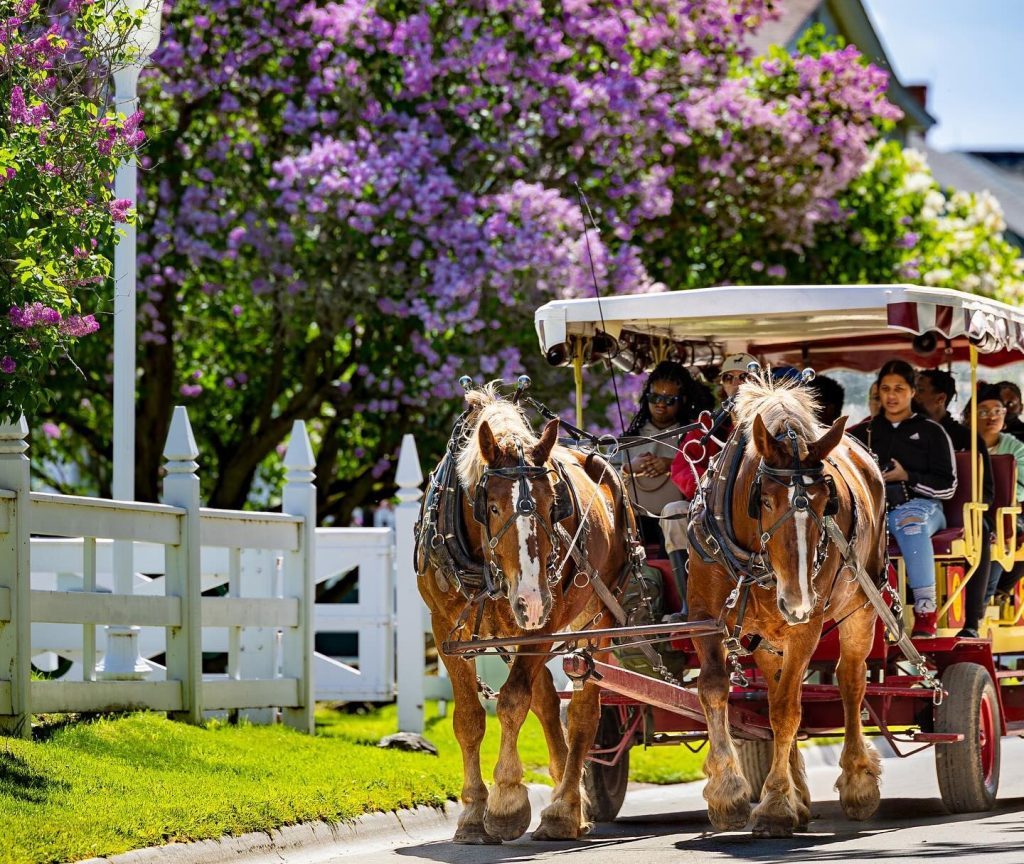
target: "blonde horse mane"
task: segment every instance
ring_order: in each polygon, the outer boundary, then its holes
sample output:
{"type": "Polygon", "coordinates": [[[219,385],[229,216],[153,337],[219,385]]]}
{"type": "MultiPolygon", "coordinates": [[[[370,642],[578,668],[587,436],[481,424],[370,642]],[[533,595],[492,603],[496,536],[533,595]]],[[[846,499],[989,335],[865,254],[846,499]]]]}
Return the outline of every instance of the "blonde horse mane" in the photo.
{"type": "MultiPolygon", "coordinates": [[[[456,464],[461,485],[468,491],[473,490],[480,481],[486,466],[480,450],[477,432],[481,423],[487,420],[499,449],[504,452],[516,453],[516,445],[520,445],[527,454],[538,442],[538,438],[532,431],[519,407],[501,396],[498,388],[501,382],[493,381],[482,387],[470,391],[465,395],[470,411],[456,464]]],[[[567,464],[572,462],[572,457],[564,448],[556,445],[551,455],[551,460],[567,464]]]]}
{"type": "Polygon", "coordinates": [[[805,455],[807,442],[816,440],[822,433],[823,429],[817,420],[818,402],[815,394],[799,380],[774,381],[766,374],[752,377],[740,387],[735,400],[735,416],[739,427],[748,440],[748,449],[754,449],[752,430],[754,418],[760,415],[769,433],[776,437],[788,427],[798,435],[801,456],[805,455]]]}

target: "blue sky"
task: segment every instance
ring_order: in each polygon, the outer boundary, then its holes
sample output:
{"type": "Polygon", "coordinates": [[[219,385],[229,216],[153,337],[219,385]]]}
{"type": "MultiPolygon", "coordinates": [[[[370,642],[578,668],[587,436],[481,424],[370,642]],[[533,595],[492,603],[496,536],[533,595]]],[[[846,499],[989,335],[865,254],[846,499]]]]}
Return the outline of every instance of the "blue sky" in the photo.
{"type": "Polygon", "coordinates": [[[1020,0],[863,0],[902,83],[929,83],[929,110],[939,121],[929,134],[928,143],[939,149],[1024,149],[1024,2],[1020,0]]]}

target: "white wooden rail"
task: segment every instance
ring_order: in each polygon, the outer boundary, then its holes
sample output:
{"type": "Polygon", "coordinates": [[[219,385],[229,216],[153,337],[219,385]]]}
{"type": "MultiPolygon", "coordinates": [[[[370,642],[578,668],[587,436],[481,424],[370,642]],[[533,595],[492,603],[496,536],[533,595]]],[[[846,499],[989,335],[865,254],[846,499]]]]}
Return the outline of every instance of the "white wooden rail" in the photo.
{"type": "Polygon", "coordinates": [[[199,507],[198,453],[185,410],[176,408],[167,444],[163,504],[144,504],[30,492],[25,420],[0,426],[0,731],[28,736],[32,712],[95,711],[143,707],[170,712],[182,719],[198,723],[204,710],[281,708],[286,724],[313,732],[312,649],[316,568],[314,462],[304,424],[296,422],[285,461],[287,478],[283,494],[285,514],[206,510],[199,507]],[[163,680],[96,680],[97,625],[153,626],[164,630],[166,661],[163,680]],[[97,591],[97,560],[101,545],[114,539],[155,545],[164,555],[163,593],[116,594],[97,591]],[[82,681],[30,681],[35,623],[71,626],[77,633],[83,668],[82,681]],[[80,580],[74,591],[63,585],[32,588],[31,534],[80,539],[80,580]],[[264,661],[261,675],[245,678],[239,660],[247,630],[261,628],[281,633],[281,669],[264,661]],[[227,676],[205,681],[202,674],[202,627],[225,627],[234,653],[227,676]],[[202,597],[201,546],[226,548],[229,591],[226,597],[202,597]],[[261,562],[251,596],[241,561],[253,558],[261,562]],[[281,558],[281,589],[275,592],[265,553],[281,558]]]}
{"type": "MultiPolygon", "coordinates": [[[[339,658],[313,651],[315,699],[319,701],[393,701],[395,694],[395,629],[394,531],[380,528],[316,528],[315,583],[328,584],[357,569],[358,602],[317,602],[314,611],[314,634],[349,634],[356,644],[356,652],[339,658]]],[[[228,676],[263,678],[272,676],[280,665],[277,625],[291,622],[290,612],[272,612],[292,601],[278,600],[281,557],[272,551],[206,545],[208,541],[239,543],[239,538],[211,536],[204,529],[201,553],[201,588],[204,593],[227,591],[231,604],[215,597],[202,597],[203,653],[227,653],[228,676]],[[228,620],[226,609],[243,609],[235,614],[235,622],[244,619],[244,627],[228,620]],[[239,579],[245,590],[241,598],[234,585],[239,579]]],[[[108,596],[113,587],[111,540],[95,542],[95,572],[91,588],[86,588],[82,561],[87,540],[35,537],[31,543],[32,587],[35,591],[61,592],[72,598],[82,591],[99,591],[108,596]]],[[[88,676],[82,658],[104,653],[107,635],[103,629],[76,627],[68,623],[37,620],[32,625],[31,652],[34,664],[46,671],[55,670],[59,661],[71,662],[60,680],[79,681],[88,676]],[[84,649],[90,633],[94,634],[95,646],[90,653],[84,649]]],[[[151,543],[135,543],[135,598],[165,596],[165,546],[151,543]]],[[[143,627],[139,637],[139,653],[151,663],[151,681],[164,676],[164,668],[151,661],[165,653],[166,643],[164,627],[143,627]]],[[[251,722],[271,722],[271,712],[244,711],[251,722]]],[[[202,509],[203,523],[210,513],[224,513],[202,509]]],[[[280,515],[245,513],[248,517],[280,515]]]]}

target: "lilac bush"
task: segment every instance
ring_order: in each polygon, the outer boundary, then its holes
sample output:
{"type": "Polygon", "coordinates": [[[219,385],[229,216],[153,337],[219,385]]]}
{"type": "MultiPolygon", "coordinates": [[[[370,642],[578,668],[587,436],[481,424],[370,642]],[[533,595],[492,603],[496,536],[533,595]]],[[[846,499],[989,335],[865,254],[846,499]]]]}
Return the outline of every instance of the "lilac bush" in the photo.
{"type": "Polygon", "coordinates": [[[77,340],[98,330],[97,317],[82,311],[99,309],[109,291],[110,250],[119,222],[131,221],[130,201],[113,201],[110,188],[117,163],[142,143],[141,116],[119,117],[106,105],[102,74],[113,57],[122,56],[135,23],[122,15],[118,33],[97,38],[107,5],[101,0],[76,0],[53,4],[31,0],[0,0],[0,419],[39,412],[50,395],[45,382],[54,364],[68,365],[69,353],[77,340]]]}
{"type": "MultiPolygon", "coordinates": [[[[731,279],[778,281],[787,276],[779,255],[808,245],[817,226],[841,217],[835,198],[862,166],[877,132],[898,114],[884,99],[885,76],[847,49],[753,59],[744,42],[779,6],[768,0],[560,0],[445,0],[439,3],[177,0],[166,3],[163,41],[140,85],[152,122],[139,209],[142,372],[138,443],[140,495],[154,497],[171,392],[186,400],[199,438],[211,442],[208,499],[216,506],[241,506],[295,417],[312,420],[318,446],[322,513],[337,520],[376,489],[405,432],[416,430],[426,453],[447,437],[461,374],[511,377],[527,368],[539,383],[531,310],[550,298],[602,293],[673,288],[731,279]],[[576,184],[586,194],[599,229],[585,237],[576,184]],[[759,250],[759,257],[734,255],[736,248],[759,250]]],[[[83,426],[94,403],[96,380],[81,389],[83,426]]]]}

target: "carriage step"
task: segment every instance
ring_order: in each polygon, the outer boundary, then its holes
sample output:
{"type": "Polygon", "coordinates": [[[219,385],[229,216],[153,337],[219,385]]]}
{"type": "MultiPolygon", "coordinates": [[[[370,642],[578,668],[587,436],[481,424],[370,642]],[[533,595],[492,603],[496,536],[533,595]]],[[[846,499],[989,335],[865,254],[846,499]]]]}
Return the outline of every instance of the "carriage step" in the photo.
{"type": "Polygon", "coordinates": [[[915,732],[909,736],[910,740],[916,743],[947,744],[961,743],[965,737],[963,733],[937,733],[915,732]]]}

